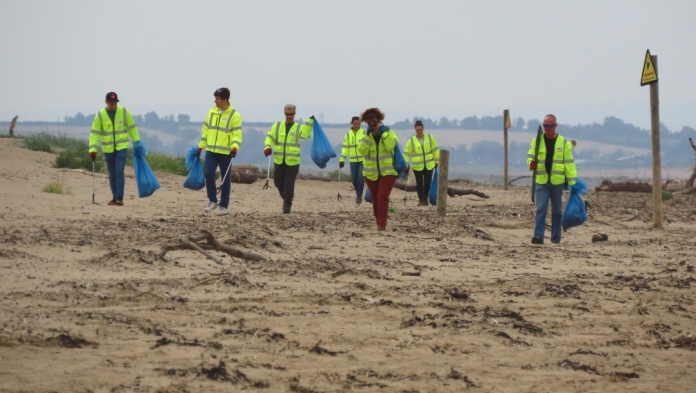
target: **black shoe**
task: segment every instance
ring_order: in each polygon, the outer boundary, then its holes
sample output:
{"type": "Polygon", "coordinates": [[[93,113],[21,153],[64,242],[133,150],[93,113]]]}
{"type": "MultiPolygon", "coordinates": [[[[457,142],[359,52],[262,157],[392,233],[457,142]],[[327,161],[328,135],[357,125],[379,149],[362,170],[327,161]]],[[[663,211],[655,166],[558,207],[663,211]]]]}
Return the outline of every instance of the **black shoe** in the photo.
{"type": "Polygon", "coordinates": [[[283,206],[283,214],[289,214],[291,210],[291,204],[285,203],[283,206]]]}
{"type": "Polygon", "coordinates": [[[532,244],[537,244],[542,245],[544,240],[538,237],[533,237],[532,240],[532,244]]]}

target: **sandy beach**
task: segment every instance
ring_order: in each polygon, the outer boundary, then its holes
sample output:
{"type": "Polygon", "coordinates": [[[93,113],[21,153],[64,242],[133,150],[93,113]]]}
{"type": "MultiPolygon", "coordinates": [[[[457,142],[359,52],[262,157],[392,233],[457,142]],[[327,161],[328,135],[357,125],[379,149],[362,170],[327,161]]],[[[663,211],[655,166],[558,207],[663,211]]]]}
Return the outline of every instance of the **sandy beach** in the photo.
{"type": "MultiPolygon", "coordinates": [[[[96,175],[96,204],[92,204],[92,173],[52,168],[55,155],[22,149],[10,138],[0,140],[0,392],[225,392],[239,390],[278,392],[458,392],[464,390],[487,392],[693,392],[696,357],[696,303],[696,196],[677,196],[663,204],[664,230],[652,229],[651,194],[589,192],[586,198],[590,205],[588,223],[564,233],[561,243],[540,245],[531,245],[534,211],[527,187],[478,186],[488,200],[471,195],[448,199],[448,217],[438,219],[435,207],[418,207],[416,194],[393,190],[387,232],[377,232],[370,203],[355,205],[350,183],[298,180],[292,214],[281,215],[282,202],[275,188],[263,189],[263,179],[251,184],[233,184],[229,216],[205,215],[206,192],[183,189],[183,177],[158,173],[162,188],[149,198],[138,199],[132,168],[127,168],[124,207],[106,206],[110,196],[106,174],[96,175]],[[224,266],[193,250],[161,250],[205,229],[227,246],[263,257],[261,262],[210,251],[224,266]],[[69,195],[42,193],[43,186],[58,178],[69,188],[69,195]],[[594,233],[608,234],[608,241],[592,243],[594,233]]],[[[473,188],[474,184],[458,183],[452,187],[473,188]]]]}

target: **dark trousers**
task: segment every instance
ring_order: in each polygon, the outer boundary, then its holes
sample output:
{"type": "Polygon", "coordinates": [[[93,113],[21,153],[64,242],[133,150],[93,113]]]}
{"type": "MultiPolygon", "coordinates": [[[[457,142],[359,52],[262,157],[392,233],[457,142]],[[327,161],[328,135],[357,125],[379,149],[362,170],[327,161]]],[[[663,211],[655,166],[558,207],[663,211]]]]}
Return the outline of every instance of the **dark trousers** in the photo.
{"type": "Polygon", "coordinates": [[[374,181],[365,178],[365,181],[370,191],[372,200],[373,209],[373,213],[375,217],[378,228],[386,228],[389,204],[389,197],[397,179],[397,176],[383,176],[374,181]]]}
{"type": "Polygon", "coordinates": [[[109,176],[109,182],[112,193],[113,200],[122,201],[124,196],[125,180],[124,170],[125,168],[128,150],[126,149],[104,154],[109,176]]]}
{"type": "Polygon", "coordinates": [[[222,179],[221,190],[221,197],[219,205],[221,207],[228,208],[229,202],[231,183],[231,168],[229,173],[227,173],[227,178],[223,178],[229,166],[232,157],[229,155],[214,153],[206,151],[205,160],[205,169],[204,174],[206,185],[207,195],[210,202],[218,202],[216,194],[217,193],[215,176],[217,168],[219,167],[222,179]]]}
{"type": "Polygon", "coordinates": [[[363,195],[364,184],[363,169],[363,162],[350,162],[351,181],[356,191],[356,196],[362,197],[363,195]]]}
{"type": "Polygon", "coordinates": [[[274,184],[287,206],[291,206],[293,201],[295,184],[296,178],[299,172],[299,165],[291,166],[284,164],[274,164],[274,184]]]}
{"type": "Polygon", "coordinates": [[[432,176],[433,170],[423,169],[425,170],[419,171],[414,170],[415,177],[417,186],[417,193],[420,201],[427,200],[430,190],[432,180],[432,176]]]}

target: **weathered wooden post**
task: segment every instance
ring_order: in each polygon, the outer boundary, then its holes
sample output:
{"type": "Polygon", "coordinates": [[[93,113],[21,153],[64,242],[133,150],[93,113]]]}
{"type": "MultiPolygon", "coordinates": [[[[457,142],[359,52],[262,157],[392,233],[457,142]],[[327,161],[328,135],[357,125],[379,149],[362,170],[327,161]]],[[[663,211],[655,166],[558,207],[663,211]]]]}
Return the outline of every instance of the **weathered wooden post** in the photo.
{"type": "Polygon", "coordinates": [[[511,126],[511,122],[509,114],[509,109],[504,109],[504,123],[503,127],[504,133],[504,190],[508,190],[508,130],[511,126]]]}
{"type": "Polygon", "coordinates": [[[11,124],[10,125],[9,132],[9,136],[14,136],[14,130],[18,117],[19,116],[15,116],[12,120],[11,124]]]}
{"type": "Polygon", "coordinates": [[[661,170],[660,140],[659,97],[657,63],[657,56],[652,56],[647,49],[644,62],[641,82],[641,86],[648,84],[650,85],[650,101],[651,123],[652,148],[653,200],[653,227],[658,228],[662,228],[662,211],[661,213],[662,199],[661,170]]]}
{"type": "Polygon", "coordinates": [[[441,150],[440,154],[438,170],[439,175],[438,179],[437,210],[437,217],[446,217],[446,205],[448,194],[447,192],[448,188],[448,172],[449,150],[441,150]]]}

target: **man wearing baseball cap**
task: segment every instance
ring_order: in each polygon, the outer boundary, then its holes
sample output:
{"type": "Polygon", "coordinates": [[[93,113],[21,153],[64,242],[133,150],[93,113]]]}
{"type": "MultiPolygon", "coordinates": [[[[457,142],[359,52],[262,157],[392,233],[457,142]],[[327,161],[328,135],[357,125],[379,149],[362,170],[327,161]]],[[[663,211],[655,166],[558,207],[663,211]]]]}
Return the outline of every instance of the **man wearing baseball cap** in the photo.
{"type": "Polygon", "coordinates": [[[135,146],[141,143],[138,131],[131,113],[118,104],[119,100],[116,92],[108,92],[106,96],[106,107],[101,109],[95,116],[91,129],[89,141],[89,154],[92,160],[95,160],[100,145],[104,154],[109,174],[109,182],[112,193],[112,198],[107,205],[123,206],[123,201],[125,182],[124,171],[129,143],[129,137],[135,146]]]}

